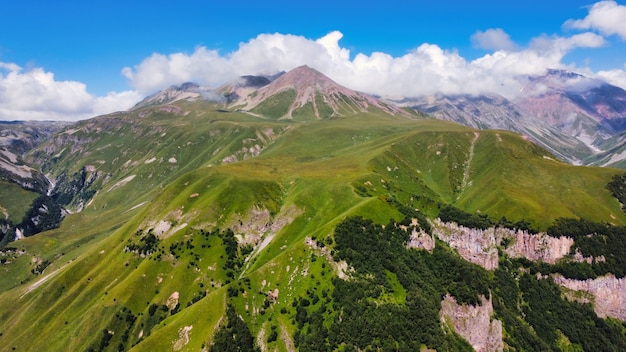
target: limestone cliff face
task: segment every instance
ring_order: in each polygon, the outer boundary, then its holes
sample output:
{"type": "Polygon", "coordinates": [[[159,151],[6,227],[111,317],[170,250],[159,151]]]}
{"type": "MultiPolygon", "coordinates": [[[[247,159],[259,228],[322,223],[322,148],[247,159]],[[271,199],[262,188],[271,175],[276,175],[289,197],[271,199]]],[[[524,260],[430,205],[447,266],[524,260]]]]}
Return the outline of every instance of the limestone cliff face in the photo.
{"type": "Polygon", "coordinates": [[[454,331],[466,339],[477,352],[498,351],[503,351],[504,345],[502,338],[502,325],[501,321],[491,318],[493,314],[493,308],[491,300],[481,296],[482,304],[478,306],[466,305],[459,305],[451,295],[446,295],[442,302],[442,308],[440,312],[441,319],[450,325],[454,331]]]}
{"type": "Polygon", "coordinates": [[[408,242],[407,247],[412,248],[423,249],[429,251],[433,250],[435,246],[435,241],[434,237],[422,230],[419,226],[417,219],[412,219],[412,223],[410,227],[400,226],[406,231],[411,231],[409,244],[408,242]]]}
{"type": "Polygon", "coordinates": [[[481,266],[488,270],[495,270],[498,266],[498,247],[503,247],[505,253],[511,257],[517,258],[522,257],[535,261],[542,261],[553,264],[558,260],[569,254],[574,239],[566,237],[555,238],[549,236],[545,233],[531,234],[525,231],[513,230],[505,228],[491,228],[484,230],[467,228],[453,223],[443,223],[440,219],[436,219],[433,225],[433,234],[456,250],[464,259],[481,266]],[[507,246],[502,245],[507,242],[507,246]]]}
{"type": "Polygon", "coordinates": [[[617,279],[614,275],[610,274],[594,279],[589,279],[584,281],[568,279],[560,275],[555,275],[554,280],[557,284],[568,289],[578,291],[583,291],[587,292],[593,296],[593,306],[596,313],[600,318],[612,317],[626,322],[626,278],[617,279]]]}
{"type": "Polygon", "coordinates": [[[530,234],[524,231],[519,231],[513,232],[512,230],[504,229],[509,232],[505,237],[513,240],[511,244],[505,251],[510,257],[524,257],[533,261],[541,261],[553,264],[558,260],[569,254],[571,247],[575,241],[572,238],[562,237],[557,238],[549,236],[545,233],[534,234],[530,234]]]}
{"type": "Polygon", "coordinates": [[[469,228],[457,225],[456,223],[443,223],[440,219],[436,219],[433,228],[433,234],[456,250],[462,257],[472,263],[479,265],[488,270],[495,270],[498,266],[498,254],[495,229],[482,230],[469,228]]]}

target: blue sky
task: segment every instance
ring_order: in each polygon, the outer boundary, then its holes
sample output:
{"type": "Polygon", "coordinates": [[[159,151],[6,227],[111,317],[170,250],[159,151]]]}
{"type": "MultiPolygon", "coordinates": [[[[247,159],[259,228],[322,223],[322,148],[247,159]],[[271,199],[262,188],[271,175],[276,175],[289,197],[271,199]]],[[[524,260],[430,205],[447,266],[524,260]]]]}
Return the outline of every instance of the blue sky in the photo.
{"type": "Polygon", "coordinates": [[[503,89],[510,96],[515,90],[514,76],[540,73],[549,67],[570,69],[626,87],[626,3],[611,1],[479,1],[317,1],[308,3],[295,1],[80,1],[25,1],[3,3],[0,28],[0,119],[77,119],[130,107],[141,97],[168,86],[190,80],[209,86],[216,86],[239,75],[265,73],[308,64],[348,87],[371,93],[396,97],[435,93],[480,93],[503,89]]]}

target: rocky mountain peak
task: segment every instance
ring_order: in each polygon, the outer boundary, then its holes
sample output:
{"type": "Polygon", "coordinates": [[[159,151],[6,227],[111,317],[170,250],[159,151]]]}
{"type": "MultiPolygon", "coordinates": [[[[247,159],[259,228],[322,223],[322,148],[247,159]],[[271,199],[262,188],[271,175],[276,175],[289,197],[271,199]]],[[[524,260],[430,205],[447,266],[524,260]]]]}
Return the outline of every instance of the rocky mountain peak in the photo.
{"type": "Polygon", "coordinates": [[[281,93],[285,93],[290,91],[295,93],[295,98],[290,102],[287,111],[280,111],[282,115],[277,117],[293,118],[294,111],[304,108],[309,104],[316,118],[325,118],[339,116],[347,112],[355,113],[367,111],[371,106],[380,109],[390,114],[406,114],[398,107],[386,104],[369,95],[349,89],[335,82],[320,72],[304,64],[282,75],[267,85],[257,90],[254,94],[250,94],[235,104],[243,105],[245,110],[251,110],[265,103],[270,99],[278,97],[281,93]]]}
{"type": "Polygon", "coordinates": [[[215,100],[223,100],[223,98],[213,93],[211,89],[202,87],[198,84],[193,82],[186,82],[180,85],[174,85],[147,97],[135,105],[131,110],[135,110],[150,106],[166,104],[181,100],[194,100],[198,99],[215,100]]]}

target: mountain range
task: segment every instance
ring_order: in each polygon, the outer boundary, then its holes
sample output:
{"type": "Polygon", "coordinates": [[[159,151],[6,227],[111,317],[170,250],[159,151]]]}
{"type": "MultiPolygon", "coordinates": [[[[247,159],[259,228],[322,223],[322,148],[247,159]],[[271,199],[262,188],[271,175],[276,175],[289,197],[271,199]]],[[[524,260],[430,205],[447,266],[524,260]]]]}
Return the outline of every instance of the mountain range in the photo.
{"type": "Polygon", "coordinates": [[[231,350],[302,351],[428,350],[447,351],[557,350],[617,351],[626,349],[626,241],[626,174],[619,168],[579,166],[573,164],[620,165],[622,91],[558,70],[541,77],[530,77],[520,100],[511,101],[499,96],[434,96],[391,102],[341,86],[314,69],[304,66],[272,76],[246,76],[213,90],[190,82],[151,95],[131,109],[66,125],[29,126],[27,122],[3,125],[2,134],[33,142],[4,144],[2,168],[28,171],[39,186],[31,187],[15,173],[2,173],[0,235],[0,350],[173,351],[227,351],[231,350]],[[573,107],[562,115],[548,101],[573,107]]]}
{"type": "Polygon", "coordinates": [[[397,101],[400,106],[407,106],[432,115],[437,118],[456,122],[480,129],[506,129],[526,135],[538,144],[549,150],[562,160],[577,164],[620,167],[624,165],[621,153],[624,146],[621,137],[625,129],[623,119],[626,114],[626,91],[620,88],[596,79],[591,79],[575,73],[561,70],[549,70],[544,76],[527,77],[527,83],[516,98],[511,101],[499,95],[464,95],[446,96],[441,94],[397,101]]]}

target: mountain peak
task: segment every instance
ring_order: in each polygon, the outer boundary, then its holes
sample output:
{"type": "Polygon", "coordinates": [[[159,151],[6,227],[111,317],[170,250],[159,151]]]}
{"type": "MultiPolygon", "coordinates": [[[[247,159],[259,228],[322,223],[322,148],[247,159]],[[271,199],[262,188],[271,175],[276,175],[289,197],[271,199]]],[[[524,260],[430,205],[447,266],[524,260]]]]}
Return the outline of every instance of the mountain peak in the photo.
{"type": "Polygon", "coordinates": [[[275,81],[275,86],[280,89],[291,87],[297,91],[301,91],[310,87],[315,87],[320,90],[327,91],[333,89],[342,90],[346,90],[348,89],[339,85],[320,72],[306,65],[302,65],[284,74],[275,81]]]}
{"type": "Polygon", "coordinates": [[[373,97],[363,93],[355,91],[340,85],[315,69],[306,65],[302,65],[282,75],[267,85],[257,90],[255,94],[251,94],[236,103],[238,105],[243,105],[246,110],[260,110],[266,115],[268,111],[267,106],[281,106],[277,109],[271,109],[272,118],[294,118],[294,113],[298,114],[299,110],[308,110],[317,118],[330,118],[346,114],[366,111],[373,106],[390,114],[404,114],[404,111],[396,107],[385,104],[373,97]]]}
{"type": "Polygon", "coordinates": [[[530,77],[529,82],[522,90],[520,95],[515,99],[515,103],[527,113],[536,118],[541,119],[588,144],[592,144],[599,136],[603,139],[626,129],[626,91],[599,79],[585,76],[574,72],[562,70],[548,70],[546,74],[541,76],[530,77]]]}
{"type": "Polygon", "coordinates": [[[220,98],[212,94],[210,89],[202,87],[196,83],[192,82],[187,82],[178,86],[174,85],[167,88],[145,98],[134,106],[131,110],[135,110],[149,106],[173,103],[173,102],[181,100],[192,100],[201,99],[214,100],[220,98]]]}

